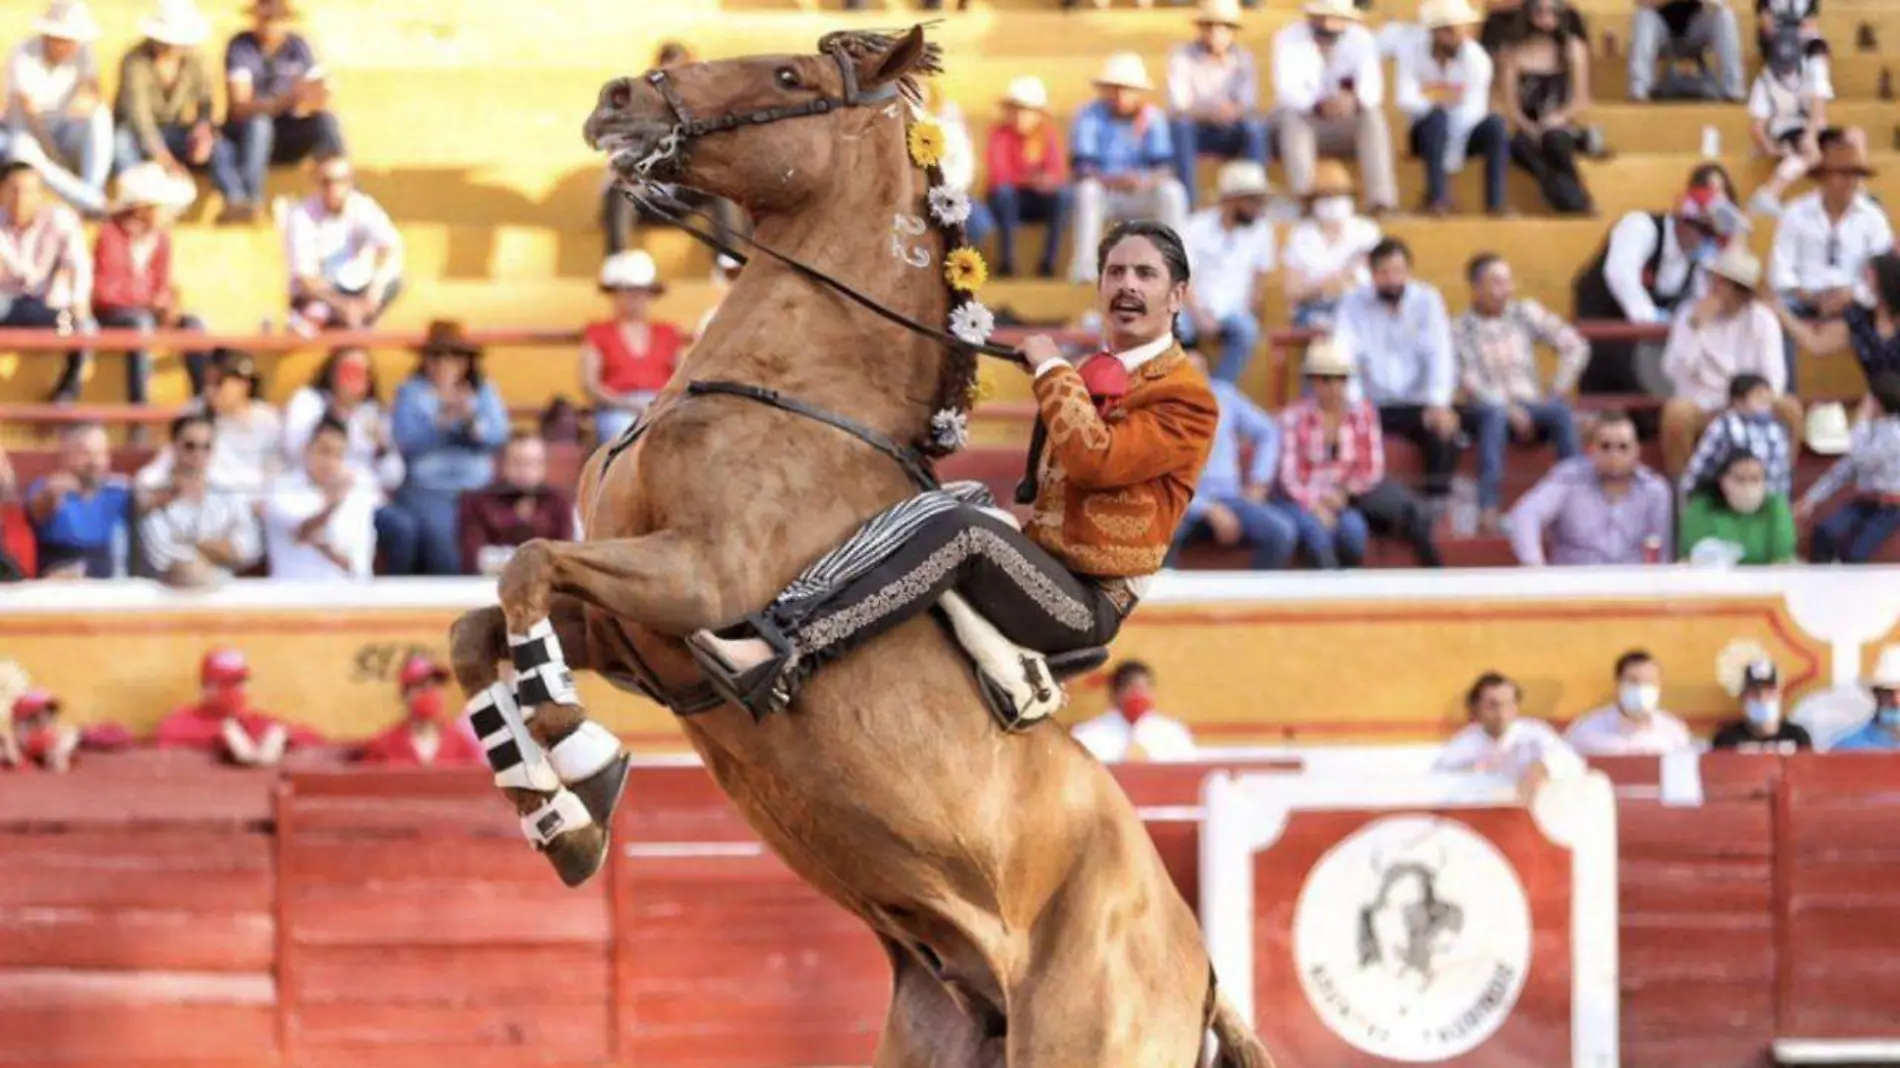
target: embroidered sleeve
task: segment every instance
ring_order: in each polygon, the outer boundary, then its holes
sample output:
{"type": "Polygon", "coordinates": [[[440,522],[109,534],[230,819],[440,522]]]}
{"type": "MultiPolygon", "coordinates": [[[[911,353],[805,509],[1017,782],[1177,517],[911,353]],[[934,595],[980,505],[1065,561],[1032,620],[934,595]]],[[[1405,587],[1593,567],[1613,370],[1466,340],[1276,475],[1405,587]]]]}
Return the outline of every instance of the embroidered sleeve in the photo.
{"type": "Polygon", "coordinates": [[[1140,484],[1171,473],[1197,474],[1211,448],[1219,411],[1211,393],[1205,389],[1174,389],[1150,404],[1131,409],[1125,418],[1113,424],[1105,423],[1094,408],[1078,372],[1066,366],[1034,380],[1034,388],[1048,432],[1048,444],[1076,486],[1083,489],[1113,489],[1140,484]]]}

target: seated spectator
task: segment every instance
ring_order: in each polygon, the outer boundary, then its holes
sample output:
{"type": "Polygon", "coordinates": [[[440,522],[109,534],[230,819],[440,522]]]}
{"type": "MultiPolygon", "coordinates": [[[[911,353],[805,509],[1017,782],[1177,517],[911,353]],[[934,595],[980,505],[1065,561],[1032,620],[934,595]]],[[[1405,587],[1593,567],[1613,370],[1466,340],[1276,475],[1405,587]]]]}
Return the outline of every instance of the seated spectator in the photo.
{"type": "Polygon", "coordinates": [[[198,49],[211,32],[209,23],[190,0],[157,0],[155,10],[138,24],[143,41],[128,52],[121,62],[116,111],[118,131],[115,155],[118,169],[125,172],[142,162],[154,163],[166,173],[180,177],[192,172],[207,173],[224,201],[227,214],[244,198],[246,189],[231,142],[219,136],[215,123],[212,76],[198,49]]]}
{"type": "Polygon", "coordinates": [[[1257,67],[1252,51],[1237,41],[1242,18],[1239,0],[1202,0],[1196,19],[1197,40],[1177,46],[1168,58],[1168,91],[1178,178],[1187,193],[1190,208],[1197,202],[1197,160],[1203,154],[1230,160],[1248,160],[1264,169],[1268,161],[1268,127],[1259,112],[1257,67]]]}
{"type": "Polygon", "coordinates": [[[1875,708],[1870,719],[1860,727],[1834,741],[1828,748],[1830,752],[1900,751],[1900,648],[1889,646],[1883,650],[1867,683],[1875,708]]]}
{"type": "MultiPolygon", "coordinates": [[[[677,221],[627,196],[621,186],[617,172],[610,167],[604,172],[602,222],[606,244],[605,255],[612,256],[631,248],[637,223],[669,225],[677,221]]],[[[709,224],[715,237],[730,247],[734,234],[749,229],[744,212],[732,201],[683,186],[655,182],[653,191],[674,199],[686,210],[704,213],[705,217],[689,220],[699,227],[709,224]]],[[[698,59],[684,43],[667,40],[656,52],[651,69],[664,70],[694,62],[698,59]]]]}
{"type": "Polygon", "coordinates": [[[1331,329],[1340,299],[1348,291],[1371,281],[1366,258],[1383,237],[1373,220],[1354,214],[1352,179],[1346,168],[1335,160],[1321,160],[1317,166],[1311,189],[1304,200],[1306,217],[1292,226],[1287,235],[1282,260],[1284,291],[1293,310],[1292,320],[1294,327],[1324,331],[1331,329]]]}
{"type": "MultiPolygon", "coordinates": [[[[40,173],[28,164],[17,160],[0,164],[0,327],[54,329],[72,333],[86,316],[85,301],[91,290],[90,261],[86,254],[82,224],[70,208],[47,200],[40,173]]],[[[51,398],[52,403],[69,403],[77,399],[83,352],[68,353],[67,369],[51,398]]]]}
{"type": "Polygon", "coordinates": [[[301,457],[318,423],[327,416],[342,424],[348,432],[347,462],[357,473],[357,477],[377,487],[380,501],[375,513],[376,546],[383,574],[408,575],[416,573],[419,549],[417,520],[393,501],[404,481],[406,470],[401,453],[396,449],[388,410],[380,400],[374,368],[368,351],[348,346],[331,352],[310,384],[293,393],[285,409],[282,454],[287,457],[301,457]]]}
{"type": "Polygon", "coordinates": [[[1002,104],[1004,121],[991,127],[986,153],[990,208],[997,225],[997,272],[1002,278],[1016,275],[1015,243],[1017,231],[1025,220],[1045,224],[1046,232],[1037,273],[1042,279],[1055,277],[1057,258],[1073,204],[1067,161],[1058,127],[1050,119],[1048,93],[1043,81],[1031,74],[1012,79],[1002,104]]]}
{"type": "Polygon", "coordinates": [[[1573,327],[1532,299],[1516,299],[1511,265],[1496,253],[1483,252],[1472,258],[1467,270],[1472,305],[1452,325],[1453,346],[1460,369],[1460,380],[1468,405],[1461,423],[1476,430],[1480,464],[1478,487],[1481,527],[1488,533],[1498,529],[1506,445],[1511,443],[1536,444],[1549,441],[1562,461],[1579,452],[1578,432],[1566,400],[1589,357],[1589,345],[1573,327]],[[1548,393],[1540,386],[1535,347],[1540,343],[1555,349],[1559,361],[1548,393]]]}
{"type": "Polygon", "coordinates": [[[1594,203],[1575,161],[1587,142],[1583,119],[1591,106],[1589,46],[1579,21],[1561,0],[1528,0],[1516,18],[1517,30],[1498,53],[1497,74],[1503,117],[1510,127],[1509,151],[1513,160],[1535,179],[1546,204],[1557,214],[1585,214],[1594,210],[1594,203]]]}
{"type": "Polygon", "coordinates": [[[25,497],[28,516],[36,532],[39,572],[43,578],[111,578],[125,574],[127,536],[133,497],[124,477],[111,472],[106,430],[96,422],[72,425],[62,434],[58,467],[29,486],[25,497]]]}
{"type": "Polygon", "coordinates": [[[1810,547],[1810,561],[1818,563],[1864,563],[1870,561],[1900,527],[1900,374],[1888,372],[1873,382],[1873,394],[1882,414],[1862,421],[1852,432],[1848,452],[1808,489],[1795,511],[1797,521],[1806,523],[1819,508],[1852,481],[1853,497],[1847,504],[1813,526],[1810,547]]]}
{"type": "Polygon", "coordinates": [[[1695,743],[1684,721],[1661,708],[1662,676],[1660,666],[1649,652],[1639,649],[1624,653],[1615,663],[1616,698],[1612,704],[1578,717],[1567,730],[1563,739],[1578,753],[1586,757],[1655,754],[1692,751],[1695,743]]]}
{"type": "Polygon", "coordinates": [[[214,489],[209,478],[216,430],[211,418],[201,413],[187,413],[171,424],[169,476],[163,483],[141,488],[138,501],[140,545],[147,571],[169,585],[184,588],[202,588],[220,584],[256,565],[262,554],[261,537],[249,497],[214,489]]]}
{"type": "Polygon", "coordinates": [[[1800,401],[1785,395],[1785,363],[1782,352],[1782,332],[1773,311],[1759,298],[1761,264],[1744,246],[1732,245],[1708,266],[1710,281],[1706,295],[1675,315],[1660,366],[1674,393],[1664,404],[1661,415],[1661,442],[1665,471],[1675,476],[1683,472],[1699,435],[1729,403],[1732,379],[1742,374],[1760,377],[1772,392],[1771,408],[1793,435],[1802,422],[1800,401]]]}
{"type": "MultiPolygon", "coordinates": [[[[1769,266],[1769,285],[1787,311],[1811,327],[1840,321],[1858,301],[1869,303],[1861,294],[1868,265],[1877,257],[1894,249],[1894,233],[1886,213],[1864,190],[1864,179],[1874,172],[1867,164],[1864,146],[1852,136],[1860,131],[1823,134],[1820,163],[1812,171],[1819,188],[1793,201],[1779,216],[1769,266]]],[[[1795,390],[1797,338],[1791,329],[1783,333],[1789,391],[1795,390]]]]}
{"type": "Polygon", "coordinates": [[[22,693],[11,702],[11,733],[0,734],[0,768],[34,767],[53,772],[69,771],[77,754],[83,750],[106,751],[128,747],[135,741],[131,732],[116,724],[99,724],[85,727],[59,722],[63,704],[48,690],[33,688],[22,693]]]}
{"type": "Polygon", "coordinates": [[[272,488],[263,516],[272,579],[369,579],[372,574],[376,549],[374,515],[380,493],[374,481],[348,463],[349,433],[345,425],[327,416],[317,423],[304,449],[302,469],[288,474],[272,488]]]}
{"type": "Polygon", "coordinates": [[[1491,110],[1494,63],[1467,31],[1479,19],[1466,0],[1427,0],[1420,6],[1420,20],[1429,37],[1399,51],[1395,74],[1395,101],[1410,123],[1408,138],[1413,155],[1420,160],[1426,175],[1425,209],[1437,215],[1456,211],[1448,186],[1448,174],[1461,172],[1469,155],[1481,156],[1485,164],[1485,207],[1493,215],[1505,211],[1507,140],[1503,119],[1491,110]]]}
{"type": "Polygon", "coordinates": [[[1435,762],[1433,771],[1487,775],[1515,784],[1528,798],[1547,780],[1581,777],[1586,770],[1582,760],[1548,723],[1520,716],[1522,692],[1517,682],[1495,671],[1480,675],[1467,692],[1464,702],[1471,724],[1453,736],[1435,762]]]}
{"type": "Polygon", "coordinates": [[[456,528],[459,499],[464,492],[487,485],[493,472],[493,457],[511,436],[508,412],[498,390],[481,372],[481,349],[468,339],[460,322],[440,321],[431,324],[414,374],[398,388],[392,411],[393,436],[407,466],[407,477],[395,500],[416,521],[420,536],[418,574],[455,575],[463,573],[456,528]]]}
{"type": "Polygon", "coordinates": [[[575,507],[566,495],[548,484],[546,446],[540,437],[524,434],[513,437],[497,457],[495,481],[487,487],[462,494],[458,508],[458,526],[462,564],[468,574],[498,576],[518,546],[533,539],[574,540],[575,507]]]}
{"type": "MultiPolygon", "coordinates": [[[[1900,373],[1900,253],[1890,251],[1871,257],[1859,278],[1869,291],[1867,296],[1846,304],[1839,319],[1810,325],[1781,307],[1780,321],[1783,328],[1807,353],[1824,358],[1850,348],[1869,383],[1887,373],[1900,373]]],[[[1874,414],[1871,397],[1862,404],[1862,416],[1874,414]]]]}
{"type": "Polygon", "coordinates": [[[1376,41],[1361,23],[1362,15],[1349,0],[1307,0],[1302,9],[1307,19],[1287,25],[1274,35],[1272,50],[1274,122],[1289,186],[1297,196],[1313,192],[1318,156],[1348,154],[1357,158],[1366,183],[1367,207],[1374,215],[1397,208],[1398,195],[1390,135],[1384,114],[1384,78],[1376,41]]]}
{"type": "MultiPolygon", "coordinates": [[[[197,193],[190,179],[168,175],[158,164],[135,164],[120,174],[109,217],[99,228],[93,251],[91,304],[95,321],[102,327],[131,329],[148,332],[159,329],[204,330],[203,321],[179,311],[172,273],[171,217],[189,205],[197,193]]],[[[146,403],[152,358],[148,349],[127,352],[127,399],[134,404],[146,403]]],[[[185,356],[194,384],[202,379],[209,353],[192,351],[185,356]]],[[[75,390],[84,370],[70,360],[63,379],[75,390]]]]}
{"type": "MultiPolygon", "coordinates": [[[[974,188],[977,161],[974,143],[961,107],[942,93],[939,80],[932,79],[922,82],[923,115],[936,123],[943,135],[944,148],[938,168],[943,188],[968,196],[974,188]]],[[[967,244],[980,248],[995,226],[983,199],[971,197],[969,217],[963,222],[967,244]]]]}
{"type": "MultiPolygon", "coordinates": [[[[251,501],[260,501],[281,468],[284,460],[282,421],[275,409],[261,399],[262,381],[251,355],[237,350],[219,349],[210,358],[206,392],[190,409],[209,415],[217,426],[208,476],[213,491],[243,495],[251,501]]],[[[144,490],[169,481],[173,456],[165,450],[138,472],[137,483],[144,490]]]]}
{"type": "Polygon", "coordinates": [[[405,711],[405,719],[361,745],[356,757],[363,763],[391,766],[450,766],[482,764],[485,752],[462,719],[448,715],[445,686],[450,676],[445,668],[425,655],[411,655],[402,667],[398,680],[399,696],[405,711]]]}
{"type": "Polygon", "coordinates": [[[233,37],[225,53],[228,109],[225,137],[231,142],[242,185],[228,193],[223,221],[248,221],[257,218],[265,195],[269,167],[295,164],[307,158],[342,158],[345,148],[339,124],[328,108],[330,97],[329,77],[308,41],[288,27],[299,15],[288,0],[256,0],[248,8],[254,27],[233,37]]]}
{"type": "Polygon", "coordinates": [[[7,128],[0,144],[13,161],[36,167],[55,194],[88,218],[101,214],[105,206],[105,191],[113,160],[112,117],[102,100],[97,63],[91,45],[100,30],[84,0],[52,0],[33,25],[34,35],[15,48],[6,66],[7,128]]]}
{"type": "Polygon", "coordinates": [[[1174,173],[1175,152],[1166,113],[1146,99],[1153,87],[1140,55],[1128,51],[1111,55],[1094,83],[1099,98],[1081,109],[1072,123],[1071,148],[1073,170],[1076,177],[1074,244],[1070,281],[1093,284],[1097,279],[1097,248],[1106,227],[1112,222],[1140,218],[1155,218],[1178,233],[1184,229],[1188,212],[1188,193],[1174,173]]]}
{"type": "Polygon", "coordinates": [[[199,700],[176,709],[161,720],[152,739],[160,748],[188,748],[209,752],[229,763],[249,767],[272,767],[280,763],[287,749],[322,744],[322,737],[309,729],[279,721],[252,706],[247,687],[251,672],[242,652],[234,648],[216,648],[207,652],[200,663],[201,694],[199,700]]]}
{"type": "Polygon", "coordinates": [[[1331,339],[1321,339],[1308,347],[1303,368],[1310,394],[1282,413],[1281,491],[1294,507],[1301,548],[1317,568],[1359,567],[1363,562],[1371,529],[1408,540],[1424,567],[1443,566],[1424,506],[1410,491],[1384,477],[1384,453],[1378,413],[1368,401],[1348,399],[1356,364],[1350,352],[1331,339]]]}
{"type": "Polygon", "coordinates": [[[1742,704],[1743,718],[1725,724],[1714,735],[1711,745],[1714,750],[1787,755],[1812,748],[1812,738],[1805,728],[1783,718],[1778,668],[1772,661],[1761,659],[1749,663],[1744,672],[1738,697],[1742,704]]]}
{"type": "Polygon", "coordinates": [[[1784,424],[1773,388],[1764,376],[1740,373],[1729,381],[1727,410],[1714,417],[1702,433],[1678,483],[1678,491],[1686,498],[1711,480],[1717,464],[1734,451],[1751,453],[1764,466],[1767,494],[1790,498],[1792,491],[1792,443],[1800,440],[1800,424],[1784,424]]]}
{"type": "Polygon", "coordinates": [[[1258,345],[1269,277],[1274,268],[1275,250],[1272,226],[1264,217],[1270,187],[1263,167],[1250,161],[1233,161],[1222,166],[1218,181],[1219,206],[1194,213],[1182,235],[1193,276],[1176,329],[1183,344],[1209,350],[1218,344],[1220,352],[1213,377],[1229,383],[1239,382],[1258,345]]]}
{"type": "MultiPolygon", "coordinates": [[[[1525,6],[1523,0],[1486,0],[1484,7],[1485,14],[1479,36],[1482,46],[1495,60],[1508,45],[1521,34],[1521,20],[1525,6]]],[[[1590,36],[1585,21],[1574,7],[1563,7],[1560,13],[1566,24],[1569,35],[1588,42],[1590,36]]]]}
{"type": "MultiPolygon", "coordinates": [[[[1225,547],[1244,545],[1254,549],[1250,566],[1259,571],[1284,568],[1297,542],[1297,530],[1289,512],[1271,501],[1280,461],[1280,429],[1274,418],[1254,404],[1237,386],[1217,378],[1209,381],[1219,405],[1220,415],[1212,448],[1176,536],[1175,550],[1208,540],[1225,547]],[[1245,480],[1241,470],[1243,444],[1252,451],[1245,480]]],[[[1205,371],[1204,360],[1195,355],[1196,365],[1205,371]]]]}
{"type": "Polygon", "coordinates": [[[286,258],[291,281],[289,323],[292,330],[307,336],[324,329],[365,329],[373,326],[401,290],[404,242],[386,212],[373,198],[355,188],[353,167],[339,155],[319,155],[314,171],[319,190],[289,210],[285,223],[286,258]]]}
{"type": "Polygon", "coordinates": [[[1142,661],[1124,660],[1115,666],[1109,680],[1109,710],[1074,727],[1071,734],[1097,759],[1109,764],[1126,761],[1189,762],[1197,758],[1197,747],[1186,724],[1155,710],[1155,681],[1152,669],[1142,661]]]}
{"type": "Polygon", "coordinates": [[[4,447],[0,445],[0,583],[18,582],[34,576],[37,569],[37,556],[33,530],[17,496],[17,478],[4,447]]]}
{"type": "Polygon", "coordinates": [[[1781,195],[1821,161],[1821,138],[1828,129],[1826,104],[1834,98],[1827,55],[1804,56],[1798,26],[1788,24],[1776,30],[1765,54],[1765,63],[1752,84],[1748,100],[1751,136],[1760,154],[1780,161],[1771,180],[1757,190],[1748,203],[1751,210],[1770,215],[1779,213],[1781,195]]]}
{"type": "Polygon", "coordinates": [[[1725,566],[1782,564],[1795,560],[1796,534],[1792,509],[1786,492],[1770,492],[1768,470],[1760,457],[1745,449],[1735,449],[1719,460],[1701,484],[1689,494],[1679,520],[1678,544],[1681,558],[1692,562],[1725,566]]]}
{"type": "Polygon", "coordinates": [[[1744,71],[1738,25],[1734,11],[1724,0],[1639,0],[1632,23],[1628,62],[1629,93],[1632,101],[1647,101],[1654,95],[1659,99],[1744,100],[1744,71]],[[1670,64],[1683,59],[1695,61],[1703,72],[1692,80],[1671,72],[1658,87],[1655,68],[1660,57],[1670,64]],[[1708,56],[1713,53],[1714,71],[1709,71],[1708,56]]]}
{"type": "MultiPolygon", "coordinates": [[[[1572,286],[1576,320],[1668,324],[1676,307],[1696,298],[1697,265],[1714,258],[1738,226],[1729,179],[1719,165],[1699,165],[1691,175],[1688,192],[1672,214],[1632,211],[1618,221],[1592,260],[1574,276],[1572,286]]],[[[1637,343],[1617,341],[1593,343],[1591,359],[1580,381],[1580,391],[1587,394],[1627,394],[1647,392],[1636,364],[1637,343]]]]}
{"type": "Polygon", "coordinates": [[[687,342],[675,325],[650,319],[652,301],[666,291],[650,255],[644,251],[622,252],[608,258],[600,269],[600,288],[611,300],[615,318],[589,324],[583,331],[581,355],[581,388],[594,406],[596,439],[603,444],[617,439],[638,420],[674,373],[687,342]]]}
{"type": "Polygon", "coordinates": [[[1511,511],[1508,525],[1513,548],[1520,563],[1528,566],[1632,564],[1667,561],[1671,555],[1671,494],[1668,482],[1639,462],[1636,429],[1626,413],[1608,410],[1599,414],[1592,434],[1589,456],[1560,461],[1511,511]]]}
{"type": "Polygon", "coordinates": [[[1433,498],[1448,495],[1459,449],[1460,421],[1452,406],[1457,373],[1451,346],[1450,325],[1443,298],[1436,288],[1411,276],[1411,249],[1400,240],[1387,237],[1370,254],[1371,283],[1348,292],[1338,308],[1335,338],[1353,354],[1361,394],[1378,408],[1383,433],[1408,436],[1424,454],[1424,492],[1433,498]]]}

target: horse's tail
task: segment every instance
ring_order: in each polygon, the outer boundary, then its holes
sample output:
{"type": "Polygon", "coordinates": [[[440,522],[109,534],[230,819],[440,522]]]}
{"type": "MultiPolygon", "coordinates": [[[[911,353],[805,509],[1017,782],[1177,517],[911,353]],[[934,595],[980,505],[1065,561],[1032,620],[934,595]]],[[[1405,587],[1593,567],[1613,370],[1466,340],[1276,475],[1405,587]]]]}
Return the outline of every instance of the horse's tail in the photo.
{"type": "Polygon", "coordinates": [[[1253,1032],[1252,1028],[1225,997],[1218,995],[1210,1024],[1217,1043],[1217,1052],[1211,1068],[1274,1068],[1274,1060],[1253,1032]]]}

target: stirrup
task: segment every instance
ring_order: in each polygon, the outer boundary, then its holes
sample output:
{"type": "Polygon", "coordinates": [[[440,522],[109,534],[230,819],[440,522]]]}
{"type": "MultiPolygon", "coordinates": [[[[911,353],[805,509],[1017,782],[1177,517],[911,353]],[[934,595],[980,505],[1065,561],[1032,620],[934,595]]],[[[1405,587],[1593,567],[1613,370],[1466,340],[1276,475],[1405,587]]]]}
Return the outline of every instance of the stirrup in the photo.
{"type": "Polygon", "coordinates": [[[789,678],[792,658],[789,642],[778,629],[759,615],[748,615],[742,623],[750,625],[726,628],[724,633],[707,630],[695,631],[686,638],[686,645],[711,686],[726,700],[745,708],[758,720],[789,705],[792,696],[789,678]],[[774,654],[761,663],[745,668],[734,665],[714,643],[712,639],[737,636],[762,638],[773,648],[774,654]]]}

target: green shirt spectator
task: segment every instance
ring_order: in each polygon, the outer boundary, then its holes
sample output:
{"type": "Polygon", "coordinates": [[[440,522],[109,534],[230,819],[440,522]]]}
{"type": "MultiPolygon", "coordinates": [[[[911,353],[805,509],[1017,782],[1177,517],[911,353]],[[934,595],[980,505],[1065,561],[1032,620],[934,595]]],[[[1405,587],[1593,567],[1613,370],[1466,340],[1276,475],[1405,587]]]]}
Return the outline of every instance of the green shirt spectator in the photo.
{"type": "Polygon", "coordinates": [[[1765,464],[1751,452],[1739,450],[1728,455],[1711,479],[1690,496],[1679,516],[1680,558],[1696,562],[1762,565],[1789,562],[1796,556],[1796,535],[1792,509],[1786,495],[1767,492],[1765,464]]]}

